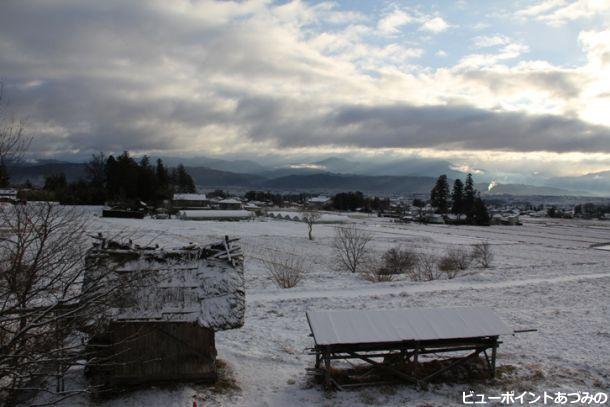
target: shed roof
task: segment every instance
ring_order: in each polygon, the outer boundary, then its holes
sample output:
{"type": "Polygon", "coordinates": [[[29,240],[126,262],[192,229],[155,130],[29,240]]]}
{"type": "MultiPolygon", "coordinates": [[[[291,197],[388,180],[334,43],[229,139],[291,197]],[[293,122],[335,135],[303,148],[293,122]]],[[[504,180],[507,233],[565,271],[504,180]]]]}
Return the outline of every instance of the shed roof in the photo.
{"type": "Polygon", "coordinates": [[[467,338],[473,338],[504,335],[513,333],[513,329],[501,320],[492,309],[481,307],[458,307],[454,308],[414,308],[381,310],[307,311],[307,316],[316,344],[323,345],[378,343],[467,338]]]}
{"type": "Polygon", "coordinates": [[[104,242],[91,250],[87,257],[88,263],[102,267],[111,267],[119,276],[135,273],[136,280],[124,288],[107,315],[110,320],[121,321],[149,321],[192,322],[204,327],[216,330],[236,328],[243,325],[245,306],[245,295],[242,256],[239,246],[232,246],[228,240],[204,246],[193,245],[177,249],[141,248],[136,246],[120,247],[114,246],[112,241],[104,242]]]}

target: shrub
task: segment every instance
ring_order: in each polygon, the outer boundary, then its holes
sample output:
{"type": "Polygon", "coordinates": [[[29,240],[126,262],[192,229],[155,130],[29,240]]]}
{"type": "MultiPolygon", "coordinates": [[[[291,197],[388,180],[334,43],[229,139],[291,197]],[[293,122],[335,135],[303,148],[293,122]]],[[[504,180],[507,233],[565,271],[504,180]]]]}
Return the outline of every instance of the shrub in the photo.
{"type": "Polygon", "coordinates": [[[450,249],[444,256],[440,258],[438,263],[438,267],[441,272],[445,273],[448,279],[453,279],[458,275],[460,271],[466,270],[470,264],[471,258],[467,252],[460,248],[455,249],[450,249]]]}
{"type": "Polygon", "coordinates": [[[374,266],[367,269],[361,273],[364,278],[372,282],[388,282],[393,280],[396,274],[389,272],[389,270],[382,266],[381,267],[377,266],[377,267],[374,266]]]}
{"type": "Polygon", "coordinates": [[[436,256],[430,254],[424,253],[419,253],[417,256],[417,261],[416,265],[412,271],[408,273],[411,280],[416,281],[429,281],[439,279],[440,275],[438,267],[438,260],[436,256]]]}
{"type": "Polygon", "coordinates": [[[262,262],[270,278],[281,288],[291,288],[296,286],[304,277],[304,262],[301,256],[290,254],[284,254],[276,252],[268,252],[263,255],[262,262]]]}
{"type": "Polygon", "coordinates": [[[418,261],[418,254],[408,249],[403,249],[399,247],[394,247],[385,252],[382,258],[383,266],[382,266],[387,274],[406,274],[412,272],[416,266],[418,261]]]}
{"type": "Polygon", "coordinates": [[[490,267],[494,257],[494,256],[490,243],[485,241],[472,245],[471,256],[472,261],[473,261],[482,268],[488,268],[490,267]]]}

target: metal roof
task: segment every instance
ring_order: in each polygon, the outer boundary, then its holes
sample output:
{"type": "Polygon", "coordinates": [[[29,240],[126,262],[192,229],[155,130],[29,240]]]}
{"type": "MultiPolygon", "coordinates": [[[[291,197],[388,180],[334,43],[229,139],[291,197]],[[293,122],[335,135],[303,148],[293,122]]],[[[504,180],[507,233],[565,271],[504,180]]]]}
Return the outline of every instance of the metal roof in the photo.
{"type": "Polygon", "coordinates": [[[307,311],[307,317],[316,345],[354,344],[409,341],[414,340],[422,341],[430,340],[487,337],[513,333],[513,329],[501,320],[492,309],[481,307],[458,307],[454,308],[416,308],[377,310],[312,311],[307,311]]]}

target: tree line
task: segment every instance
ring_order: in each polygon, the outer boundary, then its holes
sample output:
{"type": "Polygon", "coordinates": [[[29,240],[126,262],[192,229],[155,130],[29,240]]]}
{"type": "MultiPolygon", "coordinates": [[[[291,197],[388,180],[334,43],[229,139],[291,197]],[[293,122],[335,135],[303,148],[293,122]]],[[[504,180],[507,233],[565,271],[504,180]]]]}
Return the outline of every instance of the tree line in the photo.
{"type": "Polygon", "coordinates": [[[457,223],[463,223],[475,225],[490,225],[490,217],[486,206],[479,193],[475,188],[473,179],[470,172],[463,183],[459,178],[454,181],[452,190],[450,191],[448,179],[446,175],[440,175],[430,193],[430,203],[435,209],[436,213],[444,215],[451,213],[457,216],[457,223]]]}
{"type": "Polygon", "coordinates": [[[167,168],[161,159],[157,159],[155,164],[151,163],[149,157],[145,155],[138,162],[126,151],[116,157],[110,154],[107,158],[103,153],[93,155],[86,167],[86,178],[72,182],[68,182],[64,173],[53,174],[46,177],[42,191],[30,191],[28,199],[44,198],[46,200],[55,200],[65,204],[101,204],[105,202],[118,203],[128,203],[139,201],[155,204],[171,198],[174,193],[192,193],[196,191],[194,181],[181,163],[175,168],[167,168]]]}
{"type": "Polygon", "coordinates": [[[376,196],[372,197],[366,197],[360,190],[355,192],[344,192],[334,195],[331,200],[332,209],[344,211],[351,211],[360,210],[364,212],[374,212],[372,211],[383,212],[390,209],[390,198],[380,198],[376,196]]]}

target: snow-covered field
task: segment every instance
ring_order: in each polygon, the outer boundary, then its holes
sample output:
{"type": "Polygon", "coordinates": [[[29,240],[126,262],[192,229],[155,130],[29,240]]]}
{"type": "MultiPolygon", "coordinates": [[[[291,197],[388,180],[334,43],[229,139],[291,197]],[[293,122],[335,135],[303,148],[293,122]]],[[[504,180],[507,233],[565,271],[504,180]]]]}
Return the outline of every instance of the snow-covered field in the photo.
{"type": "MultiPolygon", "coordinates": [[[[610,222],[590,222],[571,220],[524,219],[524,226],[499,226],[485,227],[401,224],[377,217],[350,219],[374,235],[373,248],[380,253],[393,246],[414,247],[422,251],[441,254],[450,247],[464,247],[485,240],[492,245],[495,256],[493,268],[485,270],[472,269],[470,274],[453,279],[417,283],[405,280],[374,284],[357,275],[339,273],[333,270],[331,244],[334,234],[334,225],[315,225],[313,233],[316,240],[308,241],[305,224],[291,221],[267,219],[237,222],[107,219],[94,217],[91,223],[91,232],[126,233],[136,242],[154,241],[162,245],[179,245],[193,241],[205,242],[227,235],[240,237],[246,253],[245,266],[247,293],[246,323],[241,329],[217,333],[216,339],[219,358],[226,361],[240,390],[212,389],[197,385],[179,385],[138,391],[101,404],[111,406],[192,406],[194,400],[206,406],[307,406],[312,405],[343,406],[374,405],[433,406],[461,405],[462,392],[470,389],[493,396],[509,391],[554,392],[607,392],[610,388],[610,252],[593,248],[610,242],[610,222]],[[307,376],[305,369],[313,366],[313,358],[304,349],[313,346],[305,316],[306,309],[346,309],[454,306],[489,306],[516,329],[537,328],[538,332],[505,337],[498,353],[498,369],[504,373],[495,384],[455,385],[431,385],[428,391],[418,391],[410,385],[361,388],[357,390],[326,393],[307,376]],[[306,258],[308,270],[304,281],[294,289],[278,289],[266,275],[258,256],[267,249],[295,253],[306,258]]],[[[86,398],[69,402],[87,405],[86,398]]]]}

